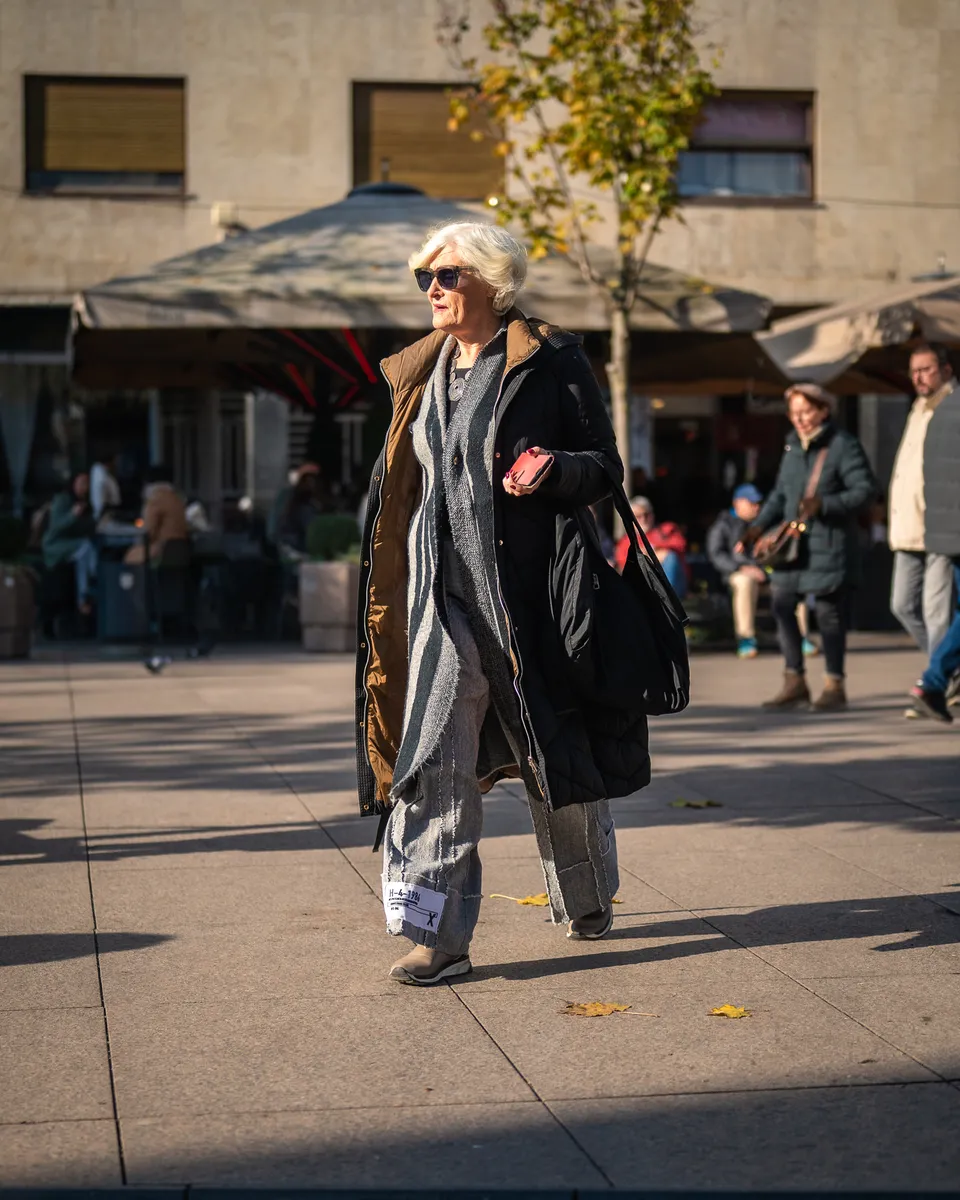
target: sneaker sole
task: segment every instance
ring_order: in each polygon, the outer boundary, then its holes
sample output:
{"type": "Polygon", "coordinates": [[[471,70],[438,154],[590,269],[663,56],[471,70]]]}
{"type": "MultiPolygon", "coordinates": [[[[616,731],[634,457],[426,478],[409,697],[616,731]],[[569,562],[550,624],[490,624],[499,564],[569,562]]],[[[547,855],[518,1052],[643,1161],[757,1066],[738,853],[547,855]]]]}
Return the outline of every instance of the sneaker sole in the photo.
{"type": "Polygon", "coordinates": [[[472,971],[472,962],[468,959],[449,964],[434,975],[429,977],[417,977],[402,969],[398,970],[396,974],[391,970],[389,978],[401,984],[417,986],[430,986],[447,978],[465,975],[472,971]]]}
{"type": "Polygon", "coordinates": [[[924,716],[943,724],[949,724],[953,723],[952,717],[949,713],[945,715],[939,712],[931,706],[921,697],[914,697],[913,702],[916,709],[924,716]]]}
{"type": "Polygon", "coordinates": [[[613,926],[613,916],[612,912],[609,921],[603,930],[591,933],[577,931],[572,928],[568,929],[566,936],[569,940],[600,940],[609,934],[613,926]]]}

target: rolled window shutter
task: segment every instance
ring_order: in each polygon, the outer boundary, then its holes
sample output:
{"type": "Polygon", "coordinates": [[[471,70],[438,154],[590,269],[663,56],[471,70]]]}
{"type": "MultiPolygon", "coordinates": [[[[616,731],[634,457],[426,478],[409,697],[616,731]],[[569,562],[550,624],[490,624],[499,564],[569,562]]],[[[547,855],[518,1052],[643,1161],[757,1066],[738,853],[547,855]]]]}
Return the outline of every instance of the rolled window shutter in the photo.
{"type": "Polygon", "coordinates": [[[185,168],[184,91],[182,82],[149,80],[124,82],[82,81],[49,81],[45,88],[45,124],[43,138],[43,168],[49,171],[158,173],[182,174],[185,168]]]}
{"type": "Polygon", "coordinates": [[[435,197],[455,199],[482,199],[503,189],[503,161],[495,156],[490,138],[475,143],[469,136],[470,127],[453,132],[448,131],[449,100],[444,87],[414,87],[371,85],[369,95],[369,137],[366,167],[368,180],[380,181],[384,161],[389,163],[389,181],[410,184],[435,197]]]}

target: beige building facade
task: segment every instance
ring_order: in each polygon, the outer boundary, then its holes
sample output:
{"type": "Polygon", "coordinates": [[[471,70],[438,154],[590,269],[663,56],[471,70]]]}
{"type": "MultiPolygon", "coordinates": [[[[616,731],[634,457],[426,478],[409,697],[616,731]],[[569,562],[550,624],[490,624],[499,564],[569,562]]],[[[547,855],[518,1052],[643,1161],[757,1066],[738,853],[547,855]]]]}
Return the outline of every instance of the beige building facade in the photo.
{"type": "MultiPolygon", "coordinates": [[[[57,429],[72,428],[66,353],[50,332],[35,334],[42,313],[63,315],[76,291],[215,241],[228,225],[257,227],[342,198],[355,183],[386,176],[432,189],[466,168],[436,118],[446,101],[438,87],[458,77],[435,38],[438,0],[0,0],[0,419],[8,450],[46,417],[8,414],[27,398],[24,380],[61,410],[57,429]],[[101,114],[117,135],[109,145],[97,139],[101,114]]],[[[699,0],[698,18],[705,57],[720,56],[715,75],[723,93],[684,169],[684,220],[667,222],[652,249],[655,262],[764,294],[780,307],[824,304],[865,294],[937,268],[960,269],[960,0],[699,0]]],[[[188,464],[199,433],[185,427],[183,396],[163,408],[153,395],[146,425],[154,457],[171,445],[188,464]]],[[[232,445],[255,443],[242,395],[221,402],[233,423],[232,445]]],[[[235,492],[254,471],[239,449],[231,462],[205,474],[207,491],[232,471],[235,492]]],[[[447,9],[468,10],[475,27],[483,23],[486,0],[447,2],[447,9]]],[[[138,401],[128,395],[101,425],[112,428],[138,401]]],[[[680,423],[701,417],[674,400],[669,412],[680,423]]],[[[464,199],[484,200],[480,181],[464,199]]],[[[205,396],[208,423],[218,401],[205,396]]],[[[26,483],[9,484],[22,499],[26,483]]],[[[690,431],[678,423],[678,445],[690,431]]],[[[704,447],[716,441],[704,426],[704,447]]]]}
{"type": "MultiPolygon", "coordinates": [[[[354,183],[353,83],[382,81],[446,81],[456,77],[434,39],[436,0],[0,0],[0,295],[6,304],[66,300],[75,290],[215,240],[210,211],[219,201],[233,205],[242,224],[256,226],[342,197],[354,183]],[[25,88],[25,76],[141,77],[184,80],[185,152],[182,192],[168,196],[31,194],[25,191],[25,88]]],[[[949,266],[960,266],[960,121],[960,0],[701,0],[701,35],[708,54],[720,50],[717,79],[724,90],[802,94],[810,97],[812,194],[792,202],[702,196],[685,207],[685,223],[669,223],[653,248],[656,260],[770,295],[778,305],[832,302],[932,270],[942,254],[949,266]]],[[[483,0],[472,0],[474,22],[482,19],[483,0]]]]}

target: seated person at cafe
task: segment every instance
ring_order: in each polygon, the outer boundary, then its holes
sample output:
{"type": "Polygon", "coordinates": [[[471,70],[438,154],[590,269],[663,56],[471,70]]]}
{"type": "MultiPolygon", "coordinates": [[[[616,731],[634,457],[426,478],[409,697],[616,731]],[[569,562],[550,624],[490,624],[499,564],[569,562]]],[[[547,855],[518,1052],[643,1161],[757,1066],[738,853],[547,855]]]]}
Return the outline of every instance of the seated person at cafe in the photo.
{"type": "Polygon", "coordinates": [[[57,494],[50,505],[45,532],[42,537],[42,552],[45,566],[51,570],[66,563],[73,563],[75,573],[77,609],[85,615],[90,613],[97,562],[97,553],[94,538],[96,525],[89,498],[89,474],[84,471],[75,475],[66,489],[57,494]]]}
{"type": "Polygon", "coordinates": [[[312,520],[324,511],[320,468],[314,463],[306,462],[298,470],[293,485],[284,491],[278,499],[273,520],[275,543],[302,556],[306,551],[307,531],[312,520]]]}
{"type": "Polygon", "coordinates": [[[733,614],[738,656],[742,658],[755,658],[758,653],[756,633],[756,613],[760,589],[768,580],[766,572],[754,562],[751,554],[743,544],[745,532],[758,515],[763,497],[753,484],[747,483],[738,487],[733,493],[732,506],[719,514],[707,534],[707,552],[709,560],[731,589],[733,614]]]}
{"type": "MultiPolygon", "coordinates": [[[[671,522],[656,523],[653,505],[647,497],[637,496],[631,502],[632,510],[662,565],[668,580],[679,598],[683,598],[687,592],[686,538],[678,526],[671,522]]],[[[630,544],[629,536],[624,535],[617,544],[615,558],[617,568],[622,571],[627,560],[630,544]]]]}
{"type": "MultiPolygon", "coordinates": [[[[172,473],[169,467],[162,464],[148,467],[143,494],[144,503],[142,513],[143,530],[151,562],[156,562],[162,554],[164,546],[171,541],[189,539],[189,530],[184,501],[171,481],[172,473]]],[[[145,562],[144,542],[142,541],[127,550],[124,561],[133,564],[145,562]]]]}

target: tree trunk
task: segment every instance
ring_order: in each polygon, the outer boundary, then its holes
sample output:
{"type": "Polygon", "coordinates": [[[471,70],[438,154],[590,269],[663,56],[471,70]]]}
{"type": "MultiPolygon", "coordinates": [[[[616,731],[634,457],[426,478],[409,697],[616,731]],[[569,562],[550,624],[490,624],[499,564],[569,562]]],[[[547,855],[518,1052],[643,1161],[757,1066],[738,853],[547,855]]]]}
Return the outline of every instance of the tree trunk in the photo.
{"type": "Polygon", "coordinates": [[[616,306],[611,312],[610,347],[610,360],[606,366],[606,372],[611,395],[612,419],[619,453],[623,463],[625,486],[629,496],[631,485],[630,411],[630,333],[627,312],[616,306]]]}

